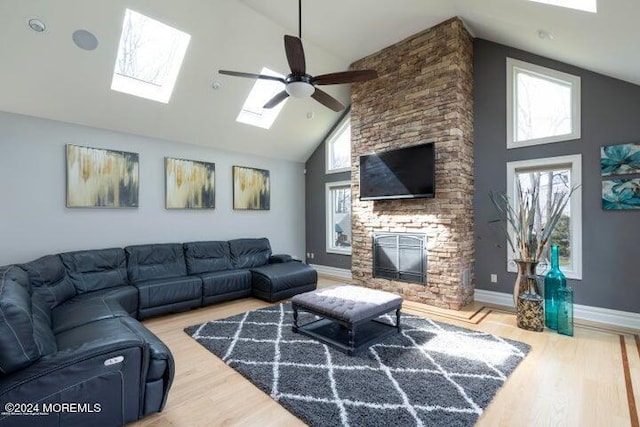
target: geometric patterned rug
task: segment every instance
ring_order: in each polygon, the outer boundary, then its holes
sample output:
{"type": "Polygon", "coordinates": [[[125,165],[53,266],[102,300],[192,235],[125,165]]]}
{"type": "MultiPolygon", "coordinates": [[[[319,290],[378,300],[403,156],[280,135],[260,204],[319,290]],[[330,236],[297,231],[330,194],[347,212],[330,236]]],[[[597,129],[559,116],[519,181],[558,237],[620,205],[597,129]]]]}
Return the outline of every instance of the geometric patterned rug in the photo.
{"type": "MultiPolygon", "coordinates": [[[[402,313],[402,333],[390,335],[375,344],[351,357],[328,346],[291,331],[292,313],[290,302],[273,306],[186,328],[185,332],[303,421],[312,426],[473,426],[505,381],[530,350],[527,344],[402,313]]],[[[316,317],[301,311],[298,324],[304,324],[316,317]]],[[[391,316],[384,316],[380,319],[393,323],[391,316]]]]}

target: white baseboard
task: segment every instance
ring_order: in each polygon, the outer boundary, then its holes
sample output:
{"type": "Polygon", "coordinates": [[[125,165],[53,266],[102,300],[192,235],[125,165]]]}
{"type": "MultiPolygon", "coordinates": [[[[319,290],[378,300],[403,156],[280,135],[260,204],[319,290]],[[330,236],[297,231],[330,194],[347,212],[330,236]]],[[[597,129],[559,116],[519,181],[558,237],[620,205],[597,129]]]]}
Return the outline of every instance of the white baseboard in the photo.
{"type": "MultiPolygon", "coordinates": [[[[575,304],[574,307],[574,318],[577,319],[596,322],[633,329],[640,329],[640,313],[635,313],[609,309],[575,304]]],[[[483,302],[510,307],[514,307],[513,298],[512,294],[476,289],[474,295],[474,299],[479,302],[483,302]]]]}
{"type": "Polygon", "coordinates": [[[512,294],[509,294],[500,292],[490,291],[479,289],[474,289],[474,299],[475,301],[510,307],[514,307],[513,298],[512,294]]]}
{"type": "Polygon", "coordinates": [[[348,280],[351,280],[352,276],[350,270],[320,265],[308,264],[313,268],[320,274],[324,274],[324,275],[336,277],[348,280]]]}

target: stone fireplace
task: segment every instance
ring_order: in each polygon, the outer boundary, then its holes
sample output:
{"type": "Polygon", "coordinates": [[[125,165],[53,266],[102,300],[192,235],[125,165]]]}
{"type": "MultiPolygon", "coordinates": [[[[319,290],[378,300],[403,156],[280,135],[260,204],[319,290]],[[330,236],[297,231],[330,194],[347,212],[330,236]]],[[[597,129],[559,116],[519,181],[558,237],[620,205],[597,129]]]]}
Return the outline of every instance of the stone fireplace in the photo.
{"type": "Polygon", "coordinates": [[[376,69],[380,77],[375,80],[353,85],[351,114],[352,146],[352,277],[357,284],[400,293],[405,299],[457,310],[472,301],[474,282],[473,274],[474,254],[473,215],[473,157],[472,40],[460,19],[453,18],[360,60],[351,65],[353,69],[376,69]],[[435,141],[436,159],[436,194],[434,199],[359,201],[359,156],[418,144],[435,141]],[[406,233],[427,235],[424,264],[426,268],[426,284],[409,282],[373,274],[374,247],[373,238],[376,233],[406,233]]]}

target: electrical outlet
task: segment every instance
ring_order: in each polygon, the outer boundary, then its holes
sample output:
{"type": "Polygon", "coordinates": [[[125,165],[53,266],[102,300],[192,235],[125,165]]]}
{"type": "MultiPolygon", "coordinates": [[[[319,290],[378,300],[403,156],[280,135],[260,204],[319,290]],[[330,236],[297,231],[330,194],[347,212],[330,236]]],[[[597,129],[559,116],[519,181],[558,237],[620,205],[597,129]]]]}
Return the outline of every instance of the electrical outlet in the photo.
{"type": "Polygon", "coordinates": [[[490,277],[491,283],[497,283],[497,274],[491,274],[490,277]]]}
{"type": "Polygon", "coordinates": [[[311,257],[311,253],[306,253],[306,256],[309,260],[311,257]]]}
{"type": "Polygon", "coordinates": [[[311,260],[312,258],[313,260],[315,256],[314,253],[310,253],[311,257],[310,255],[311,260]]]}

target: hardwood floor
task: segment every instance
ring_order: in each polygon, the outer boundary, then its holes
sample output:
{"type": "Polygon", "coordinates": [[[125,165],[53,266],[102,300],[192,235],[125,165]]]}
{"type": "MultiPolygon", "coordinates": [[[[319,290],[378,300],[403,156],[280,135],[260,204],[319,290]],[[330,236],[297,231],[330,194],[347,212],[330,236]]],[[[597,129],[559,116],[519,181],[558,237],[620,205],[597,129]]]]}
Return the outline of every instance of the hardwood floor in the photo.
{"type": "MultiPolygon", "coordinates": [[[[618,331],[603,325],[576,325],[574,337],[567,337],[548,331],[538,333],[517,329],[514,314],[502,308],[475,303],[458,312],[406,302],[402,311],[529,343],[533,349],[511,376],[479,420],[476,426],[579,426],[583,427],[618,426],[640,427],[637,412],[640,407],[640,338],[638,331],[618,331]]],[[[138,426],[299,426],[303,423],[184,333],[183,328],[210,320],[222,318],[267,306],[266,302],[250,298],[212,306],[184,313],[151,319],[143,323],[164,341],[172,351],[176,364],[175,379],[164,411],[130,425],[138,426]]],[[[328,278],[320,278],[320,287],[340,283],[328,278]]]]}

